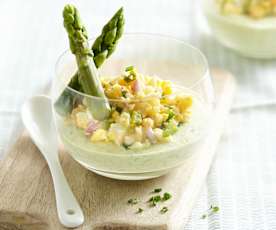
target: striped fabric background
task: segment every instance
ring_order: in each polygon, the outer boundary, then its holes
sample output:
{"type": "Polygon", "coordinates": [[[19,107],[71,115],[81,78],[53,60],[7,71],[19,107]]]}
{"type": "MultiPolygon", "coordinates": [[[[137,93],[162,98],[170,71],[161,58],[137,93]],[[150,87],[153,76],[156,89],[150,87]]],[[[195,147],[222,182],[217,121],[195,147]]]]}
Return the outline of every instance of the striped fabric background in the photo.
{"type": "MultiPolygon", "coordinates": [[[[218,153],[203,190],[194,210],[186,230],[224,229],[231,230],[269,230],[276,229],[276,105],[276,61],[260,61],[243,58],[218,44],[211,35],[201,12],[201,4],[199,0],[190,1],[172,0],[146,0],[134,1],[83,0],[74,2],[80,10],[86,23],[91,36],[98,34],[101,26],[121,4],[125,7],[126,21],[126,32],[145,32],[165,34],[180,38],[193,44],[201,49],[207,57],[211,66],[222,67],[235,74],[239,87],[234,106],[218,149],[218,153]],[[205,219],[199,219],[211,205],[217,205],[221,208],[218,213],[205,219]]],[[[0,5],[0,99],[0,158],[3,156],[10,143],[14,141],[21,128],[19,121],[19,110],[22,103],[27,97],[37,92],[47,84],[54,75],[54,65],[59,54],[68,47],[67,38],[62,25],[61,12],[65,1],[43,0],[1,0],[0,5]]]]}

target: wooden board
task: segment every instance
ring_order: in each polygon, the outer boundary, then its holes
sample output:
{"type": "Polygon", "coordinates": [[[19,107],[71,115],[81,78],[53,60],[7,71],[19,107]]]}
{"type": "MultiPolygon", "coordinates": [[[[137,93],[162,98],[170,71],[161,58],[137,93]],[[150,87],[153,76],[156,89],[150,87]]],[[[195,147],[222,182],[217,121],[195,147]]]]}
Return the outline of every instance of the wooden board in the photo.
{"type": "MultiPolygon", "coordinates": [[[[175,230],[182,229],[188,219],[194,204],[204,182],[212,162],[226,116],[230,109],[234,93],[235,83],[231,75],[223,71],[216,70],[212,73],[217,97],[214,118],[215,122],[205,144],[200,151],[196,153],[181,167],[160,178],[143,181],[118,181],[99,176],[87,170],[74,161],[68,154],[61,152],[60,157],[65,174],[71,187],[85,213],[85,223],[77,229],[83,230],[119,229],[155,230],[170,229],[175,230]],[[161,206],[154,208],[149,208],[146,202],[150,196],[150,192],[158,186],[171,193],[173,197],[165,204],[170,210],[165,214],[160,214],[161,206]],[[127,199],[136,197],[144,201],[134,206],[127,205],[127,199]],[[136,214],[138,207],[144,208],[144,213],[136,214]]],[[[66,229],[59,224],[57,216],[53,186],[48,168],[44,159],[30,139],[26,131],[17,141],[0,165],[0,230],[55,230],[66,229]]]]}

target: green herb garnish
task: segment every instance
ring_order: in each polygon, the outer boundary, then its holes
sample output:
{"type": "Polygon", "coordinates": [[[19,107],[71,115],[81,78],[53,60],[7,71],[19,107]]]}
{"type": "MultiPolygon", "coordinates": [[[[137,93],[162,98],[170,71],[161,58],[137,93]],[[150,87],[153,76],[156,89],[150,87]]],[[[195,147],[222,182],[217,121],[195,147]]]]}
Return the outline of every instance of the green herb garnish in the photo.
{"type": "MultiPolygon", "coordinates": [[[[171,199],[172,195],[170,193],[166,192],[162,196],[158,194],[151,197],[150,198],[147,202],[149,203],[149,207],[156,207],[158,203],[167,201],[167,200],[171,199]]],[[[137,198],[132,198],[127,201],[127,203],[130,205],[134,205],[139,203],[137,198]]],[[[163,208],[158,211],[162,214],[166,213],[168,211],[168,207],[164,206],[163,208]]],[[[162,190],[162,188],[156,188],[150,193],[160,193],[162,190]]],[[[145,210],[143,208],[139,207],[136,211],[137,214],[141,213],[145,210]]],[[[210,207],[214,208],[214,211],[218,209],[217,207],[210,207]]]]}
{"type": "Polygon", "coordinates": [[[152,196],[149,200],[148,202],[151,204],[149,205],[153,207],[156,206],[156,204],[162,200],[161,196],[159,195],[155,195],[157,196],[152,196]]]}
{"type": "Polygon", "coordinates": [[[163,207],[160,211],[163,215],[165,213],[169,210],[168,209],[167,207],[163,207]]]}
{"type": "Polygon", "coordinates": [[[138,214],[143,212],[144,210],[141,208],[139,208],[136,213],[138,214]]]}
{"type": "Polygon", "coordinates": [[[123,108],[117,106],[116,108],[115,106],[115,110],[119,113],[122,113],[123,109],[123,108]]]}
{"type": "Polygon", "coordinates": [[[132,198],[127,201],[127,203],[131,205],[134,205],[138,203],[138,202],[137,198],[132,198]]]}
{"type": "Polygon", "coordinates": [[[130,145],[128,145],[124,143],[123,142],[122,147],[124,147],[127,151],[129,149],[130,145]]]}
{"type": "Polygon", "coordinates": [[[219,207],[217,206],[212,207],[211,205],[212,209],[212,212],[215,213],[219,211],[219,207]]]}
{"type": "Polygon", "coordinates": [[[183,123],[185,122],[179,122],[177,126],[179,127],[185,124],[183,123]]]}
{"type": "Polygon", "coordinates": [[[174,121],[171,119],[168,123],[164,124],[164,128],[165,126],[163,133],[163,137],[168,137],[172,135],[177,132],[178,128],[174,121]]]}
{"type": "Polygon", "coordinates": [[[122,97],[127,98],[127,93],[129,93],[125,90],[122,90],[121,94],[122,92],[122,97]]]}
{"type": "Polygon", "coordinates": [[[126,82],[130,82],[136,80],[136,72],[134,67],[132,66],[128,66],[128,68],[127,66],[125,70],[126,72],[126,76],[125,74],[124,79],[126,82]]]}
{"type": "Polygon", "coordinates": [[[209,216],[219,211],[219,207],[217,206],[215,206],[211,205],[209,209],[207,211],[208,213],[202,215],[201,218],[202,219],[204,219],[209,216]]]}
{"type": "Polygon", "coordinates": [[[162,191],[162,189],[161,188],[157,188],[153,190],[153,193],[158,193],[162,191]]]}
{"type": "Polygon", "coordinates": [[[137,126],[141,125],[142,123],[142,117],[141,113],[134,111],[133,111],[131,115],[131,123],[137,126]]]}
{"type": "Polygon", "coordinates": [[[124,79],[126,82],[130,82],[136,80],[136,74],[135,73],[131,73],[129,74],[125,76],[124,75],[124,79]]]}
{"type": "Polygon", "coordinates": [[[166,201],[170,199],[172,196],[171,194],[166,192],[166,194],[165,192],[162,198],[162,201],[166,201]]]}
{"type": "Polygon", "coordinates": [[[125,68],[125,70],[126,72],[134,70],[134,66],[129,66],[125,68]]]}
{"type": "Polygon", "coordinates": [[[173,110],[171,108],[168,113],[168,116],[167,121],[169,121],[176,116],[175,115],[175,114],[173,110]]]}

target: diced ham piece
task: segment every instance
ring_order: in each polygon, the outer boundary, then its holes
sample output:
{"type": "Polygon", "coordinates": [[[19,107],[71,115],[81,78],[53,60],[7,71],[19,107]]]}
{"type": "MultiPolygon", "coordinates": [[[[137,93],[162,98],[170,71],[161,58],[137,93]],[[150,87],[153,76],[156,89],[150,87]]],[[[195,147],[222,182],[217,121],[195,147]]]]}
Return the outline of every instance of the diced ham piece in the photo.
{"type": "Polygon", "coordinates": [[[133,84],[132,88],[134,93],[137,94],[141,89],[141,84],[137,78],[133,83],[133,84]]]}

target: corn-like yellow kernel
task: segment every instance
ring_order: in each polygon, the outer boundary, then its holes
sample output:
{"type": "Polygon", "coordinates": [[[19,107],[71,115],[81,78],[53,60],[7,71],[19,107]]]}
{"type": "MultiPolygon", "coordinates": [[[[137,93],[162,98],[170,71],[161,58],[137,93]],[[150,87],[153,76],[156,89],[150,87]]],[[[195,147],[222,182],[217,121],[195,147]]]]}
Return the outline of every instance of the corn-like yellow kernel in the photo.
{"type": "Polygon", "coordinates": [[[116,85],[112,86],[112,97],[114,98],[118,98],[122,96],[122,90],[120,85],[118,84],[114,84],[116,85]]]}
{"type": "Polygon", "coordinates": [[[116,133],[113,131],[109,130],[107,133],[107,136],[108,140],[113,141],[116,139],[116,133]]]}
{"type": "Polygon", "coordinates": [[[272,10],[273,15],[276,15],[276,3],[272,10]]]}
{"type": "Polygon", "coordinates": [[[182,113],[186,111],[186,110],[192,106],[192,101],[193,103],[192,97],[188,96],[189,97],[178,96],[176,100],[177,100],[177,106],[180,112],[182,113]]]}
{"type": "Polygon", "coordinates": [[[103,129],[99,129],[95,131],[91,137],[90,140],[93,142],[106,141],[107,139],[107,131],[103,129]]]}
{"type": "Polygon", "coordinates": [[[168,96],[164,97],[159,101],[163,104],[166,105],[175,105],[176,102],[174,97],[168,96]]]}
{"type": "Polygon", "coordinates": [[[223,13],[226,14],[241,14],[242,12],[242,11],[241,7],[237,7],[239,6],[232,4],[234,3],[229,2],[229,3],[224,4],[223,13]]]}
{"type": "Polygon", "coordinates": [[[138,102],[137,104],[136,102],[135,109],[136,110],[140,112],[144,115],[146,115],[152,108],[152,107],[149,103],[143,102],[138,102]]]}
{"type": "Polygon", "coordinates": [[[144,118],[142,122],[142,126],[145,128],[147,128],[151,127],[152,128],[154,124],[154,121],[150,118],[144,118]]]}
{"type": "Polygon", "coordinates": [[[159,113],[160,111],[160,107],[162,106],[157,105],[152,107],[154,112],[155,113],[159,113]]]}
{"type": "Polygon", "coordinates": [[[164,122],[165,121],[168,119],[169,115],[170,114],[164,113],[161,114],[164,122]]]}
{"type": "Polygon", "coordinates": [[[160,113],[156,113],[154,117],[153,118],[155,127],[160,127],[161,126],[163,121],[163,117],[160,113]]]}
{"type": "Polygon", "coordinates": [[[163,95],[170,95],[172,92],[171,82],[169,81],[163,81],[161,86],[163,91],[163,95]]]}
{"type": "Polygon", "coordinates": [[[163,81],[159,79],[158,79],[157,83],[157,87],[162,88],[163,81]]]}
{"type": "Polygon", "coordinates": [[[144,81],[146,85],[150,85],[149,84],[151,81],[151,77],[149,76],[144,76],[143,79],[144,77],[144,81]]]}
{"type": "Polygon", "coordinates": [[[185,122],[186,120],[187,116],[184,115],[186,114],[182,114],[178,113],[175,115],[175,120],[179,122],[185,122]]]}
{"type": "Polygon", "coordinates": [[[101,83],[104,88],[106,89],[110,87],[110,85],[108,79],[101,79],[101,83]]]}
{"type": "Polygon", "coordinates": [[[261,18],[265,16],[266,14],[266,12],[264,8],[258,5],[255,5],[250,7],[250,11],[248,12],[250,12],[250,16],[254,18],[261,18]]]}
{"type": "Polygon", "coordinates": [[[264,8],[267,12],[269,12],[272,6],[272,1],[270,0],[264,0],[258,4],[260,5],[260,6],[264,8]]]}
{"type": "Polygon", "coordinates": [[[126,86],[127,84],[127,82],[123,79],[125,78],[119,78],[118,83],[122,86],[126,86]]]}
{"type": "Polygon", "coordinates": [[[152,86],[146,86],[145,88],[144,86],[144,91],[143,91],[145,95],[150,95],[155,93],[155,88],[152,86]]]}
{"type": "Polygon", "coordinates": [[[118,111],[113,111],[111,116],[114,121],[117,121],[119,119],[120,115],[118,111]]]}
{"type": "Polygon", "coordinates": [[[145,107],[147,108],[143,111],[144,117],[148,117],[146,116],[153,117],[154,116],[156,112],[154,111],[152,106],[147,106],[149,107],[145,107]]]}
{"type": "Polygon", "coordinates": [[[147,86],[157,87],[158,85],[158,81],[160,80],[156,77],[147,77],[149,76],[145,77],[145,82],[147,86]]]}
{"type": "Polygon", "coordinates": [[[127,105],[127,109],[130,111],[134,110],[135,107],[135,103],[128,103],[127,105]]]}
{"type": "Polygon", "coordinates": [[[155,117],[156,114],[159,113],[160,113],[160,106],[154,106],[152,107],[148,107],[144,112],[145,116],[148,116],[152,118],[155,117]]]}
{"type": "Polygon", "coordinates": [[[160,104],[160,99],[155,97],[152,98],[147,101],[147,102],[153,106],[159,106],[160,104]]]}

